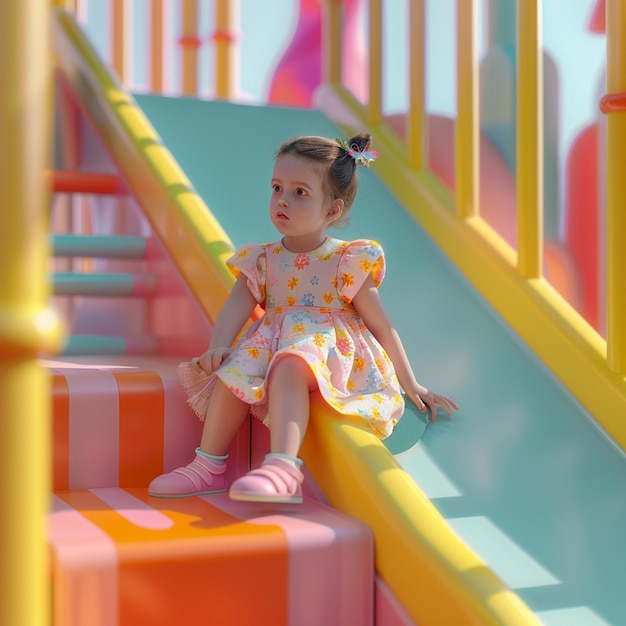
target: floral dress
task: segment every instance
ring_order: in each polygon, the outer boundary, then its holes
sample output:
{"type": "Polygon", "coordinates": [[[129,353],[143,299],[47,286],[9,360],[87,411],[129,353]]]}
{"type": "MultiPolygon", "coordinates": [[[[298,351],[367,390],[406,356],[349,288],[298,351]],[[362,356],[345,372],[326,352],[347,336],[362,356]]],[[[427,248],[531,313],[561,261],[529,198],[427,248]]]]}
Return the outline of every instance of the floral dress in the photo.
{"type": "Polygon", "coordinates": [[[272,366],[280,356],[291,354],[299,356],[307,362],[316,378],[321,395],[330,406],[340,413],[362,417],[378,437],[385,438],[390,434],[403,413],[404,405],[399,384],[391,362],[385,351],[362,321],[351,302],[370,273],[377,287],[383,279],[385,270],[383,250],[379,244],[370,240],[344,241],[328,237],[318,249],[304,253],[289,252],[280,242],[259,245],[251,244],[240,247],[226,264],[236,273],[243,273],[247,279],[247,285],[257,301],[265,310],[263,317],[255,322],[239,340],[234,350],[215,373],[236,396],[250,405],[252,413],[268,425],[266,382],[272,366]]]}

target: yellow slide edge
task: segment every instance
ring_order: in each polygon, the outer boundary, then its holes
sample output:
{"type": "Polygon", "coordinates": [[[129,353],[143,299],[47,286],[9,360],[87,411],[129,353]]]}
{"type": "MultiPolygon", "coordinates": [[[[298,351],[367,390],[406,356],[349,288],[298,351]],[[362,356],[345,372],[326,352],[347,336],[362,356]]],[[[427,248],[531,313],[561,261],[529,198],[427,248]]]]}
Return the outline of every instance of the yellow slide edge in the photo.
{"type": "Polygon", "coordinates": [[[368,524],[374,535],[376,569],[418,625],[423,626],[443,624],[470,625],[531,625],[540,623],[530,610],[454,532],[408,474],[403,470],[380,440],[356,418],[352,421],[336,415],[318,396],[314,396],[310,423],[302,450],[302,457],[333,507],[368,524]]]}

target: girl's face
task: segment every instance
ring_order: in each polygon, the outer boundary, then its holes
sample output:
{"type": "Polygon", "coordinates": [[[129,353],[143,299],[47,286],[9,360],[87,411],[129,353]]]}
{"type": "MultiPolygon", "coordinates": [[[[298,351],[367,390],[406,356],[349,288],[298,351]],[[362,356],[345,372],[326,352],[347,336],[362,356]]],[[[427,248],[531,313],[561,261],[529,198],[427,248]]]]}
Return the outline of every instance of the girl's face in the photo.
{"type": "Polygon", "coordinates": [[[326,228],[340,216],[343,206],[343,200],[330,200],[324,189],[322,174],[307,158],[287,153],[277,158],[272,179],[272,193],[270,203],[270,218],[275,227],[283,236],[283,245],[289,250],[295,252],[305,252],[319,247],[326,237],[326,228]]]}

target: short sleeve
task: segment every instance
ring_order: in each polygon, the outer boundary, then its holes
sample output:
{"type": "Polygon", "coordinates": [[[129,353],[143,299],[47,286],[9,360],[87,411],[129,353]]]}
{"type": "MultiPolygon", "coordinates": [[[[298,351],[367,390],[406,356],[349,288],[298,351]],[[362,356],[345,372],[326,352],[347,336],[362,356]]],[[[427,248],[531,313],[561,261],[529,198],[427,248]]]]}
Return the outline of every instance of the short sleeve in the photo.
{"type": "Polygon", "coordinates": [[[337,284],[339,293],[346,302],[351,302],[365,281],[370,273],[377,288],[380,285],[385,275],[385,265],[383,248],[377,242],[370,240],[356,240],[347,245],[338,266],[337,284]]]}
{"type": "Polygon", "coordinates": [[[238,248],[230,259],[225,262],[237,277],[242,272],[247,278],[247,285],[259,305],[264,305],[266,294],[266,253],[265,249],[262,245],[254,244],[247,244],[238,248]]]}

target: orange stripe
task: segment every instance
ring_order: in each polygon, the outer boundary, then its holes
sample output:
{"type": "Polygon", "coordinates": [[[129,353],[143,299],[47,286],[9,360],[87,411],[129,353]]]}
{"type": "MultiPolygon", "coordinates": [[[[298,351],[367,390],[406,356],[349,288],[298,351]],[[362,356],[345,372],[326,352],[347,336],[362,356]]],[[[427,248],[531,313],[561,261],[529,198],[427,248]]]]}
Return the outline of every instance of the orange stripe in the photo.
{"type": "Polygon", "coordinates": [[[164,428],[164,393],[162,381],[158,374],[149,371],[141,372],[113,372],[119,391],[119,486],[147,486],[152,479],[163,472],[164,428]]]}
{"type": "Polygon", "coordinates": [[[52,188],[53,192],[81,193],[90,194],[120,195],[125,191],[123,183],[119,176],[112,174],[97,172],[88,172],[76,170],[55,170],[51,172],[52,188]]]}
{"type": "Polygon", "coordinates": [[[151,498],[144,489],[127,489],[129,493],[150,505],[174,521],[173,527],[161,530],[144,529],[133,525],[89,491],[72,491],[58,495],[108,534],[116,543],[119,559],[119,626],[134,626],[145,623],[154,626],[190,623],[228,624],[234,626],[247,626],[258,623],[280,626],[287,624],[288,596],[288,548],[285,535],[278,526],[249,524],[225,513],[200,498],[170,499],[151,498]]]}
{"type": "Polygon", "coordinates": [[[52,376],[53,422],[52,430],[53,460],[53,491],[65,490],[69,488],[69,390],[66,377],[55,371],[52,376]]]}

